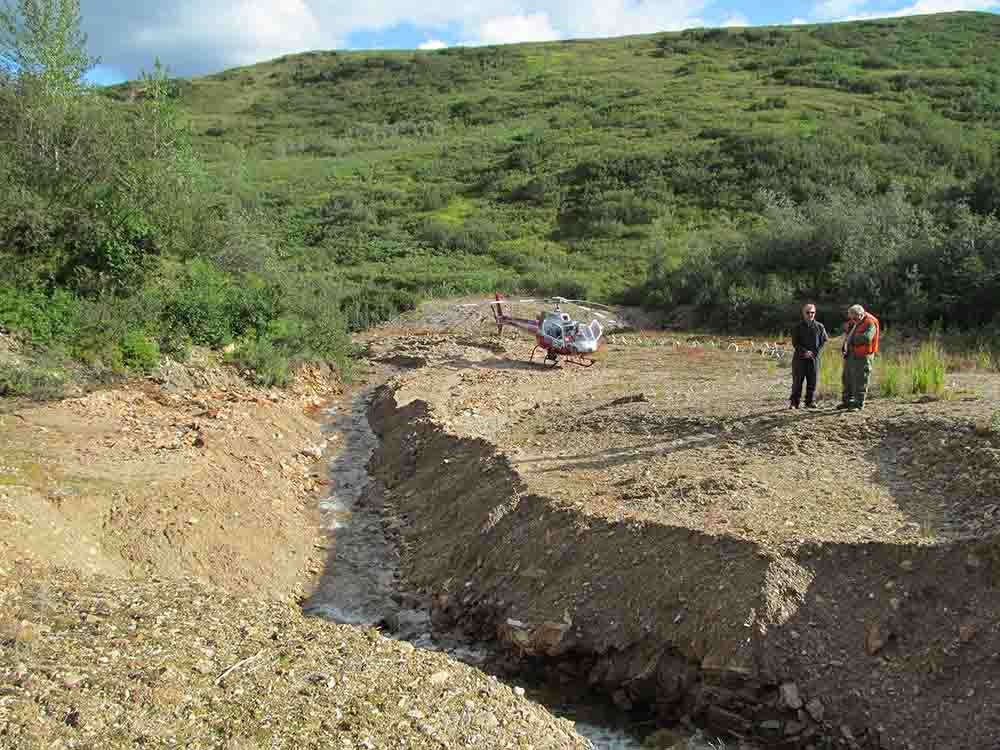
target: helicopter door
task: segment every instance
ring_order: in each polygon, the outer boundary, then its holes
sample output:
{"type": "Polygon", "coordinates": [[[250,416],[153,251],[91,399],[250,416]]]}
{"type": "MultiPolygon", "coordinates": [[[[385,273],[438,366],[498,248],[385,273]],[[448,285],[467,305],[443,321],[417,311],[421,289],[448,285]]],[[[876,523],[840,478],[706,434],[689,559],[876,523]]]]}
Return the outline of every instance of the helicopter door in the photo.
{"type": "Polygon", "coordinates": [[[563,336],[562,327],[558,322],[550,321],[545,324],[543,328],[544,334],[549,337],[558,341],[561,341],[563,336]]]}

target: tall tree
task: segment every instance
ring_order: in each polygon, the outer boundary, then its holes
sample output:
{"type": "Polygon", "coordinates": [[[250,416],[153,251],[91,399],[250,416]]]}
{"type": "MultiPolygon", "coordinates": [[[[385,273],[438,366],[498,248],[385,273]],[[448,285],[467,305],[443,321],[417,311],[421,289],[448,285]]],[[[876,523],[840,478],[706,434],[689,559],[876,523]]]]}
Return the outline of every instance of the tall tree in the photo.
{"type": "Polygon", "coordinates": [[[81,29],[80,0],[7,0],[0,12],[0,65],[7,78],[38,89],[42,95],[56,99],[72,96],[81,92],[85,73],[97,62],[86,51],[87,37],[81,29]]]}

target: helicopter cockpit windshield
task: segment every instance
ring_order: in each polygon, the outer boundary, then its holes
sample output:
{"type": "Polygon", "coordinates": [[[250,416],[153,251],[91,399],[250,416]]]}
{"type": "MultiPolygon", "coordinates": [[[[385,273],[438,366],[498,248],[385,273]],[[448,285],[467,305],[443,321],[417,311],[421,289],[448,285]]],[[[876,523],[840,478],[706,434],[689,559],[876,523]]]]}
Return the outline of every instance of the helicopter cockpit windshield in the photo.
{"type": "Polygon", "coordinates": [[[599,323],[595,320],[588,326],[582,323],[573,322],[572,327],[572,340],[574,349],[580,352],[591,352],[596,351],[602,331],[599,323]]]}
{"type": "Polygon", "coordinates": [[[602,331],[599,322],[594,320],[589,327],[581,323],[575,325],[574,335],[577,340],[586,341],[595,341],[600,338],[602,331]]]}

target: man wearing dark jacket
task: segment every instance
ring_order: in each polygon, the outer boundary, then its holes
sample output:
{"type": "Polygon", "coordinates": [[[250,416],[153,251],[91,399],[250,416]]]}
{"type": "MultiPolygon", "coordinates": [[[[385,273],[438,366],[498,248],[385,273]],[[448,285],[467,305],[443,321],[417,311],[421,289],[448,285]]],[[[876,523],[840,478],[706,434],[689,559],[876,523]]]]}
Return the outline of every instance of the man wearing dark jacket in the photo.
{"type": "Polygon", "coordinates": [[[790,408],[798,409],[800,404],[803,380],[806,382],[805,407],[815,408],[815,394],[819,369],[820,352],[829,337],[824,326],[816,320],[816,308],[814,304],[808,303],[802,307],[802,319],[796,327],[792,336],[794,351],[792,366],[792,390],[790,400],[790,408]]]}

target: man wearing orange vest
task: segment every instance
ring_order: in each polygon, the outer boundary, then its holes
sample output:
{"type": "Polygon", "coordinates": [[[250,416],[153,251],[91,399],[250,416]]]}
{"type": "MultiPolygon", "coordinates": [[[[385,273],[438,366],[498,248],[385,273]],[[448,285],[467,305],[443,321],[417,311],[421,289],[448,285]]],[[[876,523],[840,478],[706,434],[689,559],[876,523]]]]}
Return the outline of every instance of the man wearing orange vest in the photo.
{"type": "Polygon", "coordinates": [[[843,409],[863,409],[872,368],[872,360],[879,347],[880,325],[876,317],[867,311],[860,305],[854,305],[849,308],[842,351],[844,358],[842,403],[836,408],[843,409]]]}

